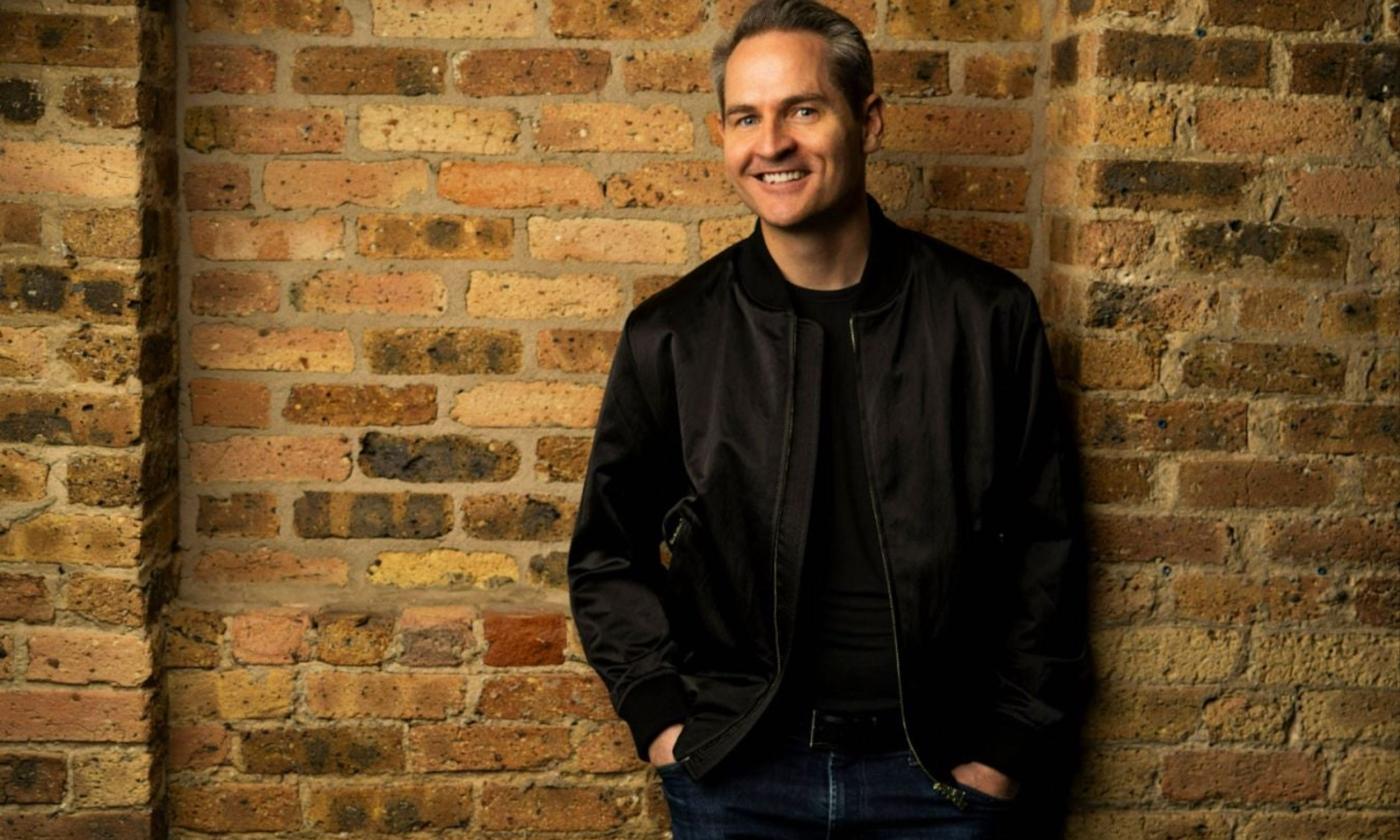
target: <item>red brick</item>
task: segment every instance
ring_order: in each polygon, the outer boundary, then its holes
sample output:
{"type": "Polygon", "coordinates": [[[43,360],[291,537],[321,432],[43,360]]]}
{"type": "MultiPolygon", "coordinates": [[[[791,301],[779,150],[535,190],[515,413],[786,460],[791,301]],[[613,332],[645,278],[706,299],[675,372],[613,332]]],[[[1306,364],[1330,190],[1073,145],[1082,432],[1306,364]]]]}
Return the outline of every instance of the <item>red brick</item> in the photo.
{"type": "Polygon", "coordinates": [[[510,770],[539,769],[571,757],[574,751],[569,738],[569,728],[564,726],[534,725],[504,725],[489,723],[445,723],[412,726],[407,734],[411,767],[418,771],[510,770]]]}
{"type": "Polygon", "coordinates": [[[183,142],[190,148],[205,153],[223,149],[238,154],[292,154],[342,151],[345,140],[345,113],[339,109],[319,107],[296,109],[225,105],[200,105],[186,108],[183,142]]]}
{"type": "Polygon", "coordinates": [[[0,181],[7,185],[8,191],[24,194],[41,194],[50,193],[97,199],[133,199],[137,194],[140,182],[140,158],[134,146],[118,145],[79,145],[52,140],[30,141],[10,139],[0,143],[0,181]]]}
{"type": "Polygon", "coordinates": [[[1179,752],[1168,755],[1164,761],[1161,782],[1163,794],[1168,800],[1194,802],[1217,800],[1234,803],[1303,802],[1321,799],[1325,791],[1324,780],[1325,766],[1319,757],[1292,751],[1236,751],[1216,750],[1179,752]]]}
{"type": "Polygon", "coordinates": [[[1189,461],[1180,465],[1179,478],[1182,505],[1190,507],[1217,508],[1240,507],[1305,507],[1326,505],[1332,501],[1338,481],[1330,466],[1324,461],[1275,461],[1247,460],[1243,461],[1189,461]]]}
{"type": "Polygon", "coordinates": [[[1269,392],[1304,394],[1340,394],[1345,382],[1347,361],[1344,354],[1330,349],[1303,345],[1247,342],[1204,341],[1182,352],[1183,383],[1188,386],[1252,393],[1269,392]]]}
{"type": "Polygon", "coordinates": [[[607,51],[598,49],[562,49],[530,48],[526,49],[487,49],[469,50],[460,54],[456,66],[457,89],[470,96],[525,96],[592,93],[602,90],[610,73],[611,57],[607,51]]]}
{"type": "Polygon", "coordinates": [[[1175,615],[1196,620],[1240,624],[1263,620],[1276,621],[1294,621],[1314,619],[1324,614],[1337,597],[1326,578],[1319,576],[1290,577],[1278,575],[1257,579],[1235,574],[1190,574],[1172,575],[1171,584],[1175,605],[1175,615]]]}
{"type": "Polygon", "coordinates": [[[317,671],[305,676],[305,709],[314,716],[326,718],[430,718],[443,719],[462,710],[466,685],[463,677],[453,675],[361,672],[317,671]]]}
{"type": "Polygon", "coordinates": [[[507,209],[531,207],[597,207],[603,204],[603,192],[596,176],[583,167],[564,164],[500,163],[462,161],[444,161],[441,166],[437,184],[439,195],[450,201],[469,206],[507,209]]]}
{"type": "Polygon", "coordinates": [[[268,388],[264,383],[233,380],[200,378],[191,380],[189,386],[192,418],[194,425],[239,428],[268,428],[271,403],[268,388]]]}
{"type": "Polygon", "coordinates": [[[139,686],[152,675],[152,652],[147,640],[137,636],[72,628],[54,628],[31,631],[28,642],[29,660],[26,676],[29,680],[74,684],[106,682],[121,686],[139,686]]]}
{"type": "Polygon", "coordinates": [[[539,331],[536,336],[537,362],[540,368],[563,370],[571,372],[607,374],[616,349],[619,333],[615,330],[552,329],[539,331]]]}
{"type": "Polygon", "coordinates": [[[708,53],[704,51],[642,50],[626,55],[622,67],[625,88],[630,93],[653,90],[671,93],[699,93],[712,91],[713,87],[709,72],[708,53]]]}
{"type": "Polygon", "coordinates": [[[228,764],[233,738],[227,728],[221,724],[171,725],[169,729],[168,754],[169,768],[174,771],[203,769],[228,764]]]}
{"type": "Polygon", "coordinates": [[[1391,218],[1400,215],[1400,171],[1392,166],[1367,168],[1351,168],[1329,167],[1291,173],[1288,177],[1287,203],[1293,211],[1303,215],[1325,217],[1337,216],[1391,218]]]}
{"type": "Polygon", "coordinates": [[[605,688],[599,679],[591,675],[517,675],[486,677],[475,711],[485,718],[511,720],[562,721],[580,718],[599,720],[616,719],[605,688]]]}
{"type": "Polygon", "coordinates": [[[418,96],[428,94],[439,94],[444,91],[447,66],[445,53],[440,50],[399,47],[376,47],[347,46],[343,47],[307,47],[296,51],[292,73],[293,90],[307,94],[332,94],[418,96]]]}
{"type": "Polygon", "coordinates": [[[283,417],[293,423],[327,426],[365,426],[421,425],[433,422],[437,415],[436,387],[429,384],[411,384],[397,387],[382,385],[331,385],[296,385],[292,387],[282,412],[283,417]]]}
{"type": "Polygon", "coordinates": [[[351,469],[349,440],[343,436],[330,435],[321,437],[283,436],[238,436],[216,441],[203,441],[190,443],[189,463],[193,480],[197,482],[224,481],[286,481],[290,480],[339,481],[348,478],[351,469]]]}
{"type": "Polygon", "coordinates": [[[665,40],[683,37],[697,31],[705,20],[704,4],[699,0],[681,0],[663,5],[644,3],[637,0],[602,5],[590,0],[557,0],[552,6],[550,25],[555,36],[561,38],[589,38],[619,40],[665,40]]]}
{"type": "Polygon", "coordinates": [[[1018,155],[1030,149],[1032,121],[1031,113],[1023,109],[903,104],[890,104],[885,108],[886,123],[883,148],[896,152],[917,152],[980,155],[1018,155]]]}
{"type": "Polygon", "coordinates": [[[329,556],[304,556],[287,551],[279,551],[264,547],[242,552],[221,549],[206,551],[199,555],[193,566],[192,577],[196,582],[215,584],[228,584],[305,583],[344,586],[348,580],[348,569],[345,559],[329,556]]]}
{"type": "Polygon", "coordinates": [[[1301,406],[1285,408],[1282,417],[1282,444],[1289,451],[1337,454],[1369,453],[1391,455],[1400,454],[1400,437],[1394,433],[1400,422],[1400,406],[1379,404],[1335,404],[1320,406],[1301,406]]]}
{"type": "Polygon", "coordinates": [[[233,324],[196,324],[192,330],[189,355],[200,368],[228,370],[325,371],[348,371],[353,368],[355,353],[349,336],[344,330],[325,330],[308,327],[289,327],[285,329],[256,328],[233,324]]]}
{"type": "Polygon", "coordinates": [[[1089,445],[1166,451],[1198,449],[1207,450],[1243,450],[1245,445],[1247,407],[1245,403],[1232,401],[1180,401],[1158,402],[1085,397],[1074,401],[1080,438],[1089,445]]]}
{"type": "Polygon", "coordinates": [[[48,689],[0,690],[0,741],[92,741],[130,743],[145,743],[150,735],[149,692],[117,689],[48,689]]]}
{"type": "Polygon", "coordinates": [[[67,772],[65,757],[61,754],[2,752],[0,756],[0,804],[59,804],[63,801],[67,772]]]}
{"type": "Polygon", "coordinates": [[[188,24],[193,31],[231,32],[245,34],[281,31],[312,35],[351,35],[353,23],[349,12],[340,0],[277,0],[270,2],[250,0],[190,0],[188,24]]]}
{"type": "Polygon", "coordinates": [[[920,231],[995,264],[1007,268],[1025,268],[1029,267],[1032,238],[1030,227],[1023,222],[947,215],[932,215],[920,218],[896,219],[903,225],[920,231]]]}
{"type": "Polygon", "coordinates": [[[44,578],[38,575],[0,573],[0,620],[34,623],[51,622],[55,616],[52,597],[49,593],[44,578]]]}
{"type": "Polygon", "coordinates": [[[275,275],[269,272],[255,271],[244,272],[221,269],[197,272],[192,279],[192,289],[190,299],[191,310],[196,314],[233,316],[250,314],[258,312],[276,312],[279,308],[281,292],[280,283],[275,275]]]}
{"type": "Polygon", "coordinates": [[[541,833],[566,831],[611,834],[638,816],[641,809],[640,797],[622,795],[620,790],[612,787],[547,785],[536,786],[524,792],[516,786],[489,782],[484,787],[477,813],[478,826],[493,831],[511,831],[534,835],[541,833]]]}
{"type": "Polygon", "coordinates": [[[483,664],[494,666],[556,665],[564,662],[565,624],[563,615],[551,614],[506,613],[488,610],[484,615],[484,627],[487,649],[482,658],[483,664]]]}
{"type": "Polygon", "coordinates": [[[194,255],[213,260],[315,260],[334,259],[343,256],[344,221],[340,216],[331,214],[314,215],[303,219],[286,219],[278,217],[239,217],[215,213],[203,213],[190,216],[190,241],[194,255]]]}
{"type": "Polygon", "coordinates": [[[264,169],[262,185],[264,198],[270,206],[281,208],[328,208],[346,204],[374,207],[397,207],[427,190],[427,172],[423,161],[403,160],[368,162],[328,161],[270,161],[264,169]]]}
{"type": "Polygon", "coordinates": [[[240,210],[251,206],[251,181],[247,167],[237,163],[219,163],[215,164],[196,164],[188,166],[184,172],[184,187],[185,209],[190,210],[240,210]]]}
{"type": "Polygon", "coordinates": [[[289,664],[309,660],[310,652],[307,636],[311,623],[310,614],[294,608],[278,608],[241,613],[229,617],[232,656],[236,661],[246,664],[289,664]]]}
{"type": "Polygon", "coordinates": [[[1148,562],[1221,564],[1227,560],[1234,530],[1217,518],[1097,513],[1086,517],[1089,547],[1093,555],[1104,562],[1148,562]]]}
{"type": "Polygon", "coordinates": [[[188,71],[187,92],[194,93],[264,94],[273,92],[276,79],[277,56],[275,52],[253,46],[193,44],[188,49],[188,71]]]}
{"type": "Polygon", "coordinates": [[[1350,104],[1313,101],[1277,101],[1269,99],[1204,99],[1197,102],[1197,138],[1204,149],[1234,153],[1281,155],[1321,155],[1344,157],[1359,154],[1363,145],[1350,104]]]}
{"type": "Polygon", "coordinates": [[[219,781],[211,784],[196,786],[185,783],[172,784],[169,791],[168,812],[170,823],[174,827],[209,832],[293,832],[303,827],[297,783],[252,783],[219,781]]]}

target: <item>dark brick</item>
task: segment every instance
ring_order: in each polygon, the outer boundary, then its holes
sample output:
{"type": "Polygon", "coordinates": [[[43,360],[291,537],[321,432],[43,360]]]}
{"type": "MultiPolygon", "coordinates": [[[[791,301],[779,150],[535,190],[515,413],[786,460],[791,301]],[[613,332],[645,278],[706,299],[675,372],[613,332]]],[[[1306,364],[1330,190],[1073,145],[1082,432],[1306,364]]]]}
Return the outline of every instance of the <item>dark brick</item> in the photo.
{"type": "Polygon", "coordinates": [[[1187,229],[1183,242],[1183,260],[1193,269],[1203,271],[1245,268],[1253,269],[1266,268],[1272,272],[1294,277],[1344,278],[1349,245],[1344,235],[1333,230],[1234,220],[1233,221],[1196,224],[1187,229]]]}
{"type": "Polygon", "coordinates": [[[1291,48],[1292,70],[1290,89],[1293,93],[1335,95],[1366,98],[1378,101],[1400,97],[1400,46],[1387,44],[1308,43],[1295,45],[1291,48]]]}
{"type": "Polygon", "coordinates": [[[394,727],[368,726],[309,727],[250,731],[242,735],[242,759],[244,772],[271,775],[289,773],[312,775],[347,775],[401,771],[405,768],[400,732],[394,727]]]}
{"type": "Polygon", "coordinates": [[[463,503],[463,529],[469,536],[484,539],[521,540],[546,540],[567,539],[577,505],[568,499],[531,494],[495,494],[467,497],[463,503]]]}
{"type": "Polygon", "coordinates": [[[1102,162],[1096,166],[1095,191],[1095,206],[1127,207],[1133,209],[1188,209],[1227,206],[1240,200],[1243,188],[1253,175],[1251,170],[1239,164],[1172,161],[1145,161],[1123,160],[1102,162]]]}
{"type": "Polygon", "coordinates": [[[461,665],[463,661],[463,650],[466,640],[464,632],[459,629],[442,627],[404,630],[401,635],[402,650],[397,661],[402,665],[413,667],[448,667],[461,665]]]}
{"type": "Polygon", "coordinates": [[[452,529],[452,498],[447,494],[390,493],[356,493],[311,491],[294,502],[294,526],[298,535],[307,538],[379,538],[424,539],[441,536],[452,529]]]}
{"type": "Polygon", "coordinates": [[[89,15],[56,15],[0,12],[0,31],[5,35],[0,41],[0,61],[30,64],[99,67],[136,66],[140,57],[139,29],[137,18],[89,15]]]}
{"type": "Polygon", "coordinates": [[[1078,79],[1078,63],[1079,37],[1075,35],[1058,41],[1052,45],[1051,58],[1051,80],[1053,86],[1062,86],[1075,83],[1078,79]]]}
{"type": "Polygon", "coordinates": [[[45,114],[45,105],[37,83],[28,79],[11,78],[0,80],[0,118],[7,122],[23,124],[34,124],[45,114]]]}
{"type": "Polygon", "coordinates": [[[164,836],[163,832],[153,832],[153,815],[149,812],[132,811],[124,812],[111,811],[73,814],[45,813],[13,813],[0,814],[0,837],[34,840],[149,840],[156,836],[164,836]]]}
{"type": "Polygon", "coordinates": [[[537,585],[562,589],[567,587],[567,552],[557,551],[547,554],[534,556],[529,560],[528,567],[531,582],[537,585]]]}
{"type": "Polygon", "coordinates": [[[1362,624],[1386,627],[1400,627],[1400,579],[1376,577],[1363,579],[1357,582],[1354,600],[1357,618],[1362,624]]]}
{"type": "Polygon", "coordinates": [[[1255,87],[1267,86],[1269,71],[1269,46],[1267,42],[1225,38],[1195,38],[1185,35],[1154,34],[1113,30],[1105,32],[1098,66],[1101,75],[1146,82],[1255,87]]]}
{"type": "Polygon", "coordinates": [[[0,620],[15,620],[35,623],[52,621],[54,614],[54,607],[43,577],[35,575],[5,574],[0,573],[0,620]]]}
{"type": "Polygon", "coordinates": [[[87,125],[122,128],[137,125],[140,120],[139,92],[136,84],[125,80],[90,76],[74,80],[65,87],[62,109],[76,121],[87,125]]]}
{"type": "Polygon", "coordinates": [[[377,94],[407,96],[443,93],[447,65],[442,50],[423,49],[367,47],[308,47],[297,52],[293,69],[293,87],[297,92],[315,94],[377,94]]]}
{"type": "Polygon", "coordinates": [[[361,471],[368,476],[415,482],[476,481],[503,481],[515,475],[520,465],[520,453],[513,443],[463,435],[447,435],[431,437],[401,436],[369,431],[362,438],[358,463],[361,471]]]}
{"type": "Polygon", "coordinates": [[[265,537],[276,536],[278,529],[275,497],[267,493],[233,493],[228,498],[200,495],[196,526],[197,533],[211,535],[265,537]]]}
{"type": "Polygon", "coordinates": [[[393,374],[425,374],[517,373],[520,369],[523,352],[523,343],[518,333],[508,329],[460,327],[454,328],[368,330],[363,338],[371,372],[393,374]]]}
{"type": "Polygon", "coordinates": [[[65,758],[60,755],[0,753],[0,804],[21,804],[62,803],[67,773],[65,758]]]}
{"type": "Polygon", "coordinates": [[[1334,22],[1344,29],[1362,25],[1366,18],[1366,3],[1362,0],[1310,0],[1304,3],[1297,0],[1210,0],[1206,17],[1208,23],[1225,26],[1242,25],[1284,31],[1321,30],[1334,22]]]}

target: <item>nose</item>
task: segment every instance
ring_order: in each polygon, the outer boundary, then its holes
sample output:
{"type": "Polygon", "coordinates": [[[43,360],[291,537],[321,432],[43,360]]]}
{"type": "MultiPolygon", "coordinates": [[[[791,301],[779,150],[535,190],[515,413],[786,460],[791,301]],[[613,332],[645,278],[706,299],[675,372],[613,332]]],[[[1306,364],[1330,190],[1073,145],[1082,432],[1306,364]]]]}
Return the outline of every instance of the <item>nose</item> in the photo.
{"type": "Polygon", "coordinates": [[[787,132],[784,122],[780,119],[773,119],[765,122],[755,152],[764,158],[775,159],[783,157],[792,150],[794,143],[792,136],[787,132]]]}

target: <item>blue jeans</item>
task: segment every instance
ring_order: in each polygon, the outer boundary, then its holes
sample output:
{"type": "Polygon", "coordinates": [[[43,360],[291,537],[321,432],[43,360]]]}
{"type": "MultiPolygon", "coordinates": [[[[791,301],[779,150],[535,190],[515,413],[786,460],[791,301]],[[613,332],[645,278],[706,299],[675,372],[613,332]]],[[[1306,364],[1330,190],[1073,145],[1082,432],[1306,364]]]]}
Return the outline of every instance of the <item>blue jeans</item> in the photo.
{"type": "Polygon", "coordinates": [[[697,781],[678,762],[657,767],[676,840],[829,840],[1014,840],[1012,821],[1017,801],[993,797],[949,779],[949,786],[938,790],[907,748],[888,752],[854,753],[811,747],[800,734],[787,734],[744,748],[697,781]]]}

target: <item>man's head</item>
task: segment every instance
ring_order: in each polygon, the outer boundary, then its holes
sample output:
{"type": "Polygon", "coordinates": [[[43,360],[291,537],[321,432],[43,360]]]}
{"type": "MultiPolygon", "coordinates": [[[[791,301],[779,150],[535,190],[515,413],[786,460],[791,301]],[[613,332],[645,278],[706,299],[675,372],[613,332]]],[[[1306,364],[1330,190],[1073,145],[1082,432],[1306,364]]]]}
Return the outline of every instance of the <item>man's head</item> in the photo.
{"type": "Polygon", "coordinates": [[[759,0],[743,17],[732,34],[714,48],[711,70],[719,97],[726,173],[747,205],[769,225],[787,229],[820,229],[824,223],[860,208],[865,198],[865,156],[878,149],[883,126],[883,103],[873,91],[873,70],[869,50],[858,28],[846,18],[812,0],[759,0]],[[785,173],[778,182],[771,181],[774,173],[785,173]]]}

